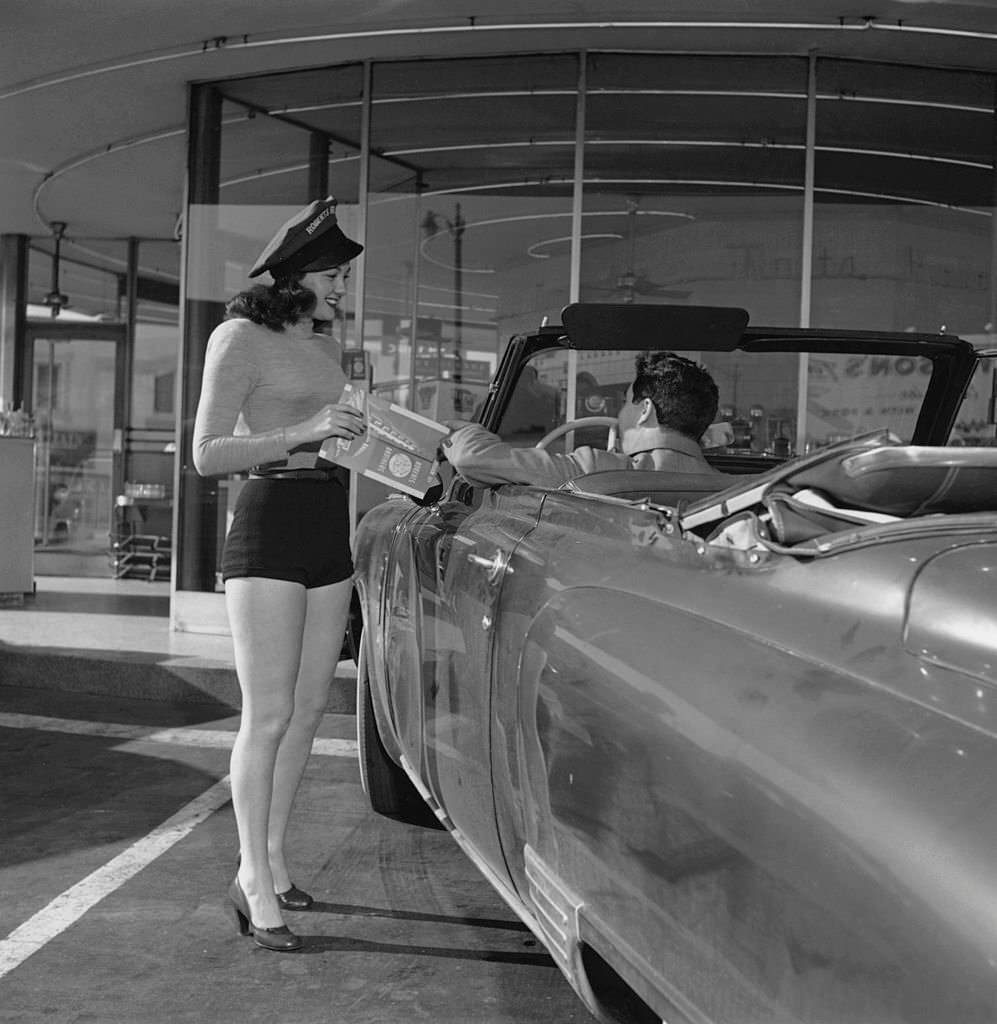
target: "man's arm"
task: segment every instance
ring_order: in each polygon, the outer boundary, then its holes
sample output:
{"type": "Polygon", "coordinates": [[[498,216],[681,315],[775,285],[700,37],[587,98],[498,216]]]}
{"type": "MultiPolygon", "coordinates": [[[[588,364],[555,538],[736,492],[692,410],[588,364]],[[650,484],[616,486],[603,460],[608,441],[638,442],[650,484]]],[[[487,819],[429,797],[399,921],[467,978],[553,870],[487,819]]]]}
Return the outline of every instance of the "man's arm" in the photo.
{"type": "Polygon", "coordinates": [[[597,470],[630,468],[630,460],[624,455],[583,447],[569,454],[554,454],[543,449],[516,447],[504,442],[499,436],[474,423],[457,430],[442,442],[443,453],[454,469],[473,482],[486,485],[508,483],[529,484],[546,487],[558,487],[572,479],[597,470]]]}

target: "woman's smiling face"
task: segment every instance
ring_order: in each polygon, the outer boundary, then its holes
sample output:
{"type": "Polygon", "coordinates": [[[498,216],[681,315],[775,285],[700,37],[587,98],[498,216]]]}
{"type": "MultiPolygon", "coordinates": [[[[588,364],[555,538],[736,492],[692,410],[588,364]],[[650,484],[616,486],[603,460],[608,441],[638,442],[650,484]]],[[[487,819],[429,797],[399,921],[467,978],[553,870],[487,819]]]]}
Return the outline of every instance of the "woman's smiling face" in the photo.
{"type": "Polygon", "coordinates": [[[309,272],[303,275],[301,285],[313,292],[316,297],[315,307],[311,315],[315,320],[330,321],[335,318],[341,302],[347,291],[347,284],[350,274],[350,263],[345,263],[334,268],[309,272]]]}

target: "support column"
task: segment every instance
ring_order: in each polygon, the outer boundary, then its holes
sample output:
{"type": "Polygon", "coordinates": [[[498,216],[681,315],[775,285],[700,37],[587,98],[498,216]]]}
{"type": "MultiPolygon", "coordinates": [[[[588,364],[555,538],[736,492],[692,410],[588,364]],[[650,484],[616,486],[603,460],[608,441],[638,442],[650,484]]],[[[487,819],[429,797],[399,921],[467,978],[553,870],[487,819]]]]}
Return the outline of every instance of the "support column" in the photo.
{"type": "Polygon", "coordinates": [[[991,196],[991,241],[988,314],[986,322],[990,324],[988,331],[992,336],[997,336],[997,80],[995,80],[991,130],[992,134],[991,196]]]}
{"type": "MultiPolygon", "coordinates": [[[[817,51],[811,50],[809,54],[808,68],[807,108],[801,265],[799,327],[806,328],[810,327],[812,295],[814,228],[815,153],[817,90],[817,51]]],[[[796,454],[804,454],[807,441],[809,353],[800,353],[798,365],[798,386],[795,448],[796,454]]]]}
{"type": "Polygon", "coordinates": [[[308,191],[307,202],[323,199],[329,194],[329,137],[322,132],[312,132],[310,136],[308,191]]]}
{"type": "MultiPolygon", "coordinates": [[[[367,237],[368,210],[370,183],[370,143],[372,116],[372,64],[369,60],[364,62],[361,125],[361,150],[358,189],[358,241],[365,246],[365,251],[353,264],[355,347],[360,349],[364,348],[364,324],[366,296],[366,254],[369,250],[369,241],[367,237]]],[[[358,493],[360,488],[358,476],[351,476],[348,501],[350,528],[350,539],[352,543],[359,518],[358,493]]],[[[413,361],[414,353],[416,324],[413,324],[413,361]]],[[[343,347],[346,348],[344,327],[343,347]]]]}
{"type": "MultiPolygon", "coordinates": [[[[370,185],[370,164],[371,160],[370,141],[372,117],[372,63],[368,60],[364,66],[362,115],[361,120],[361,156],[358,186],[358,200],[359,216],[357,228],[359,240],[366,248],[368,244],[367,233],[367,215],[370,185]]],[[[355,293],[355,343],[357,348],[362,348],[364,339],[364,323],[366,299],[366,253],[355,259],[353,273],[355,293]]]]}
{"type": "Polygon", "coordinates": [[[112,466],[112,493],[120,494],[124,489],[128,431],[132,421],[132,410],[134,379],[134,355],[136,338],[139,249],[140,245],[138,238],[130,237],[127,244],[127,267],[123,285],[125,334],[119,357],[116,361],[115,416],[116,434],[114,448],[115,455],[112,466]]]}
{"type": "MultiPolygon", "coordinates": [[[[584,163],[587,108],[587,80],[588,50],[581,50],[579,56],[575,120],[575,136],[572,197],[569,302],[574,303],[580,301],[584,199],[584,163]]],[[[576,419],[578,360],[577,351],[573,348],[568,351],[564,420],[576,419]]],[[[566,443],[573,446],[574,433],[568,435],[566,443]]]]}
{"type": "Polygon", "coordinates": [[[417,381],[416,362],[417,341],[419,336],[419,302],[421,246],[422,203],[421,198],[424,187],[422,172],[419,172],[416,177],[414,197],[413,251],[411,283],[411,317],[409,367],[409,408],[415,409],[416,379],[417,381]]]}
{"type": "Polygon", "coordinates": [[[0,398],[9,405],[18,406],[24,398],[23,391],[25,356],[25,332],[29,251],[27,235],[5,234],[0,237],[0,398]]]}
{"type": "MultiPolygon", "coordinates": [[[[180,366],[180,405],[178,421],[175,488],[176,586],[179,590],[214,591],[218,551],[218,516],[219,490],[217,480],[201,478],[193,468],[192,457],[193,424],[199,398],[207,338],[224,316],[224,301],[189,298],[190,282],[183,279],[183,332],[180,366]]],[[[191,246],[200,240],[191,238],[191,209],[200,206],[217,206],[219,201],[222,97],[215,86],[191,86],[189,103],[188,156],[184,242],[184,269],[185,279],[191,265],[191,246]]],[[[203,261],[196,258],[193,265],[201,265],[203,261]]]]}

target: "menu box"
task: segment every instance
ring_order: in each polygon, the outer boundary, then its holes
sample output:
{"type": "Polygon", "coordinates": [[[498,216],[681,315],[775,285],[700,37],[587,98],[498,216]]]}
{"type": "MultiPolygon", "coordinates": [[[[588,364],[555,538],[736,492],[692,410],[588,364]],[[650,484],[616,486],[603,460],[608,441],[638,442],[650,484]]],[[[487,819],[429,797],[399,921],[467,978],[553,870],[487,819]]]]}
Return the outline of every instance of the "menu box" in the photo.
{"type": "Polygon", "coordinates": [[[437,453],[441,441],[450,432],[444,425],[386,401],[358,386],[346,384],[339,402],[351,405],[364,413],[367,428],[365,434],[349,440],[337,437],[327,438],[319,452],[319,457],[421,499],[436,481],[437,453]]]}

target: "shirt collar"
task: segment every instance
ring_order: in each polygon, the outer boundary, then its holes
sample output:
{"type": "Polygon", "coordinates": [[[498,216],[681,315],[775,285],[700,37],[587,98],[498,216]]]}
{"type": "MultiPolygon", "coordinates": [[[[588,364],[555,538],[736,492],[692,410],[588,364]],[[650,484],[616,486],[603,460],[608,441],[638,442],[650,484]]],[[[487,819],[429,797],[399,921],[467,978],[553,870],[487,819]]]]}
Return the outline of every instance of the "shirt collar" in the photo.
{"type": "Polygon", "coordinates": [[[658,431],[657,443],[652,446],[627,454],[632,458],[657,451],[666,450],[698,458],[702,458],[702,448],[698,442],[677,431],[664,428],[658,431]]]}

